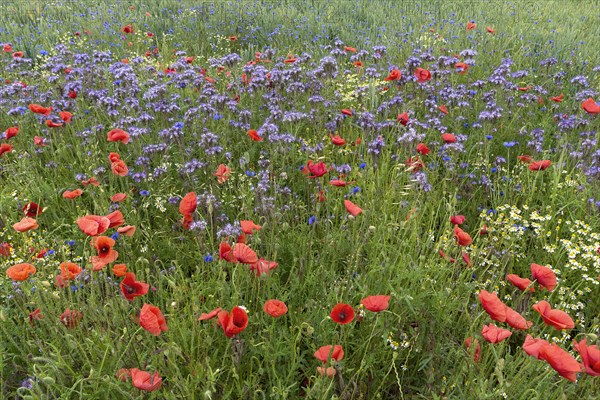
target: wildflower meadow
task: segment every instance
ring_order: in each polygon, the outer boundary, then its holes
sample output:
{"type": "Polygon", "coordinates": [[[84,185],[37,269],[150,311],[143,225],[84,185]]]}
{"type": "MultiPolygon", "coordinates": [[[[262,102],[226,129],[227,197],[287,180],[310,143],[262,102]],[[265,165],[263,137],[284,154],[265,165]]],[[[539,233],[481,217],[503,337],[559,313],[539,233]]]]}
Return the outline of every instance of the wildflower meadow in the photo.
{"type": "Polygon", "coordinates": [[[451,0],[158,0],[66,1],[1,1],[0,7],[0,399],[598,399],[600,395],[600,3],[596,0],[451,0]]]}

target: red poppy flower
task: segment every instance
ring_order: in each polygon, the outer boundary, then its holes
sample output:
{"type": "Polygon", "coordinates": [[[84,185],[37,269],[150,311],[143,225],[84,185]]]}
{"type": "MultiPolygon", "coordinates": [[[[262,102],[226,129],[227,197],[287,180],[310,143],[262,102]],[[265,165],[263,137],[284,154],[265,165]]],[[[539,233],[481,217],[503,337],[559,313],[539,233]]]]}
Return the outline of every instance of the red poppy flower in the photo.
{"type": "Polygon", "coordinates": [[[346,144],[346,140],[344,140],[341,136],[337,135],[330,134],[331,139],[333,144],[337,146],[342,146],[346,144]]]}
{"type": "Polygon", "coordinates": [[[464,231],[456,225],[455,226],[453,232],[455,239],[456,239],[459,246],[467,246],[471,244],[472,243],[472,239],[469,234],[464,231]]]}
{"type": "Polygon", "coordinates": [[[140,326],[149,332],[153,335],[158,336],[162,332],[168,331],[168,329],[165,318],[160,309],[153,305],[145,303],[142,308],[140,312],[139,319],[140,326]]]}
{"type": "Polygon", "coordinates": [[[364,65],[362,61],[355,61],[354,60],[353,65],[358,68],[362,68],[364,65]]]}
{"type": "Polygon", "coordinates": [[[1,156],[6,153],[10,152],[13,150],[13,146],[9,144],[5,143],[1,143],[3,144],[0,144],[0,156],[1,156]]]}
{"type": "Polygon", "coordinates": [[[526,330],[530,328],[533,324],[531,321],[527,321],[523,316],[516,311],[506,305],[505,313],[506,311],[506,319],[505,321],[508,325],[517,330],[526,330]]]}
{"type": "Polygon", "coordinates": [[[558,96],[553,97],[549,98],[554,102],[555,102],[559,103],[563,101],[564,96],[562,93],[558,96]]]}
{"type": "Polygon", "coordinates": [[[34,325],[34,321],[43,319],[43,314],[42,316],[40,308],[38,308],[33,311],[34,312],[29,313],[29,322],[32,327],[34,325]]]}
{"type": "Polygon", "coordinates": [[[33,112],[39,114],[41,114],[45,116],[49,116],[52,110],[52,106],[47,108],[42,106],[38,104],[29,104],[28,108],[33,112]]]}
{"type": "Polygon", "coordinates": [[[532,156],[526,155],[521,155],[516,158],[521,162],[525,163],[529,163],[533,160],[532,156]]]}
{"type": "Polygon", "coordinates": [[[450,223],[453,225],[462,225],[465,221],[466,218],[462,215],[454,215],[450,217],[450,223]]]}
{"type": "Polygon", "coordinates": [[[339,324],[348,324],[353,321],[355,314],[353,307],[347,304],[341,303],[335,305],[331,311],[330,316],[333,321],[339,324]]]}
{"type": "Polygon", "coordinates": [[[512,335],[512,332],[508,330],[500,328],[495,325],[491,323],[488,325],[484,325],[482,331],[482,335],[486,341],[495,344],[500,342],[506,339],[512,335]]]}
{"type": "Polygon", "coordinates": [[[62,127],[63,125],[63,123],[56,123],[49,119],[45,121],[46,126],[50,128],[62,127]]]}
{"type": "Polygon", "coordinates": [[[226,336],[230,338],[240,333],[247,328],[248,322],[248,316],[245,310],[241,307],[235,306],[230,313],[225,310],[220,311],[217,315],[218,320],[226,336]]]}
{"type": "Polygon", "coordinates": [[[387,309],[389,305],[390,295],[372,295],[374,296],[369,296],[361,300],[361,304],[368,310],[374,312],[379,312],[387,309]]]}
{"type": "Polygon", "coordinates": [[[63,193],[63,198],[69,199],[73,199],[78,197],[82,195],[83,193],[84,192],[80,189],[76,189],[72,191],[68,190],[63,193]]]}
{"type": "Polygon", "coordinates": [[[94,186],[98,187],[100,184],[95,177],[91,177],[91,178],[84,180],[81,181],[81,183],[85,186],[90,185],[90,184],[94,186]]]}
{"type": "Polygon", "coordinates": [[[551,166],[551,161],[549,160],[542,160],[540,161],[535,161],[531,162],[528,166],[528,169],[532,171],[536,171],[545,170],[551,166]]]}
{"type": "Polygon", "coordinates": [[[561,310],[556,309],[552,309],[551,305],[546,301],[543,300],[533,305],[533,309],[540,314],[545,324],[553,327],[558,330],[571,329],[575,327],[574,323],[570,316],[565,312],[561,310]]]}
{"type": "Polygon", "coordinates": [[[118,160],[118,161],[111,163],[111,170],[114,175],[122,177],[126,176],[129,172],[128,168],[125,162],[121,160],[118,160]]]}
{"type": "Polygon", "coordinates": [[[328,182],[328,183],[333,186],[340,187],[344,187],[348,185],[348,182],[339,179],[335,179],[328,182]]]}
{"type": "Polygon", "coordinates": [[[11,254],[12,247],[11,246],[9,243],[0,243],[0,256],[7,257],[9,257],[11,254]]]}
{"type": "Polygon", "coordinates": [[[344,46],[344,51],[353,52],[351,53],[356,53],[357,51],[357,49],[352,47],[346,46],[344,46]]]}
{"type": "Polygon", "coordinates": [[[468,352],[472,351],[470,350],[473,345],[475,348],[473,355],[474,362],[476,362],[476,363],[480,360],[481,354],[481,346],[477,339],[476,339],[469,337],[465,339],[464,344],[468,352]]]}
{"type": "Polygon", "coordinates": [[[397,121],[404,126],[406,126],[409,122],[410,120],[407,112],[405,112],[403,113],[398,115],[397,117],[397,121]]]}
{"type": "Polygon", "coordinates": [[[197,319],[200,321],[209,320],[217,316],[217,315],[222,309],[223,308],[219,307],[215,309],[214,309],[208,313],[202,313],[200,317],[197,319]]]}
{"type": "Polygon", "coordinates": [[[467,23],[466,30],[470,30],[475,29],[477,25],[476,24],[476,23],[470,21],[467,23]]]}
{"type": "Polygon", "coordinates": [[[407,169],[408,170],[412,173],[413,173],[420,171],[423,167],[424,169],[424,164],[422,161],[419,157],[409,157],[405,162],[407,169]]]}
{"type": "Polygon", "coordinates": [[[7,276],[14,281],[24,281],[32,275],[36,273],[36,268],[32,264],[26,263],[20,263],[9,267],[6,271],[7,276]]]}
{"type": "Polygon", "coordinates": [[[127,197],[127,194],[123,193],[117,193],[110,197],[111,201],[116,203],[124,201],[127,197]]]}
{"type": "Polygon", "coordinates": [[[542,347],[551,344],[547,341],[539,338],[534,338],[528,334],[522,346],[525,353],[536,358],[541,360],[540,351],[542,347]]]}
{"type": "Polygon", "coordinates": [[[73,116],[73,114],[67,111],[61,111],[59,114],[60,119],[67,123],[70,123],[73,116]]]}
{"type": "Polygon", "coordinates": [[[506,322],[506,311],[507,307],[498,297],[496,293],[490,293],[485,290],[481,290],[478,296],[483,308],[493,320],[500,322],[506,322]]]}
{"type": "Polygon", "coordinates": [[[430,80],[431,78],[431,72],[426,69],[421,68],[417,68],[415,71],[415,75],[417,78],[419,83],[423,83],[430,80]]]}
{"type": "Polygon", "coordinates": [[[76,99],[77,97],[77,92],[73,90],[69,90],[68,94],[67,95],[68,97],[72,99],[76,99]]]}
{"type": "Polygon", "coordinates": [[[253,129],[251,129],[247,131],[247,135],[250,137],[252,141],[262,142],[264,139],[263,137],[259,136],[257,131],[253,129]]]}
{"type": "Polygon", "coordinates": [[[141,390],[148,392],[152,392],[158,389],[162,386],[162,378],[157,370],[152,375],[146,371],[142,371],[136,368],[130,370],[133,386],[141,390]]]}
{"type": "Polygon", "coordinates": [[[467,71],[469,67],[466,63],[460,62],[458,62],[454,64],[454,67],[459,74],[465,74],[467,71]]]}
{"type": "Polygon", "coordinates": [[[588,346],[586,337],[579,342],[574,341],[573,345],[575,350],[580,354],[583,364],[584,368],[584,372],[591,376],[600,376],[600,350],[597,345],[588,346]]]}
{"type": "Polygon", "coordinates": [[[126,225],[128,226],[119,227],[117,230],[118,233],[129,237],[133,236],[136,230],[136,227],[131,225],[126,225]]]}
{"type": "Polygon", "coordinates": [[[100,236],[92,238],[91,245],[95,248],[97,252],[97,256],[93,256],[91,259],[93,266],[93,271],[98,271],[102,269],[107,265],[115,261],[118,257],[118,252],[112,249],[115,243],[115,242],[112,238],[104,236],[100,236]]]}
{"type": "Polygon", "coordinates": [[[127,272],[127,268],[126,264],[115,264],[113,267],[112,271],[115,276],[117,277],[121,277],[125,276],[127,272]]]}
{"type": "Polygon", "coordinates": [[[258,231],[259,230],[260,230],[262,226],[258,225],[257,225],[251,220],[241,220],[240,222],[241,228],[243,233],[250,235],[253,234],[254,230],[258,231]]]}
{"type": "Polygon", "coordinates": [[[83,317],[83,313],[79,311],[75,310],[71,310],[67,308],[60,316],[60,320],[65,326],[66,327],[71,329],[77,327],[79,323],[83,317]]]}
{"type": "Polygon", "coordinates": [[[533,263],[530,266],[533,279],[537,281],[539,285],[550,291],[554,290],[557,285],[557,279],[555,274],[550,268],[533,263]]]}
{"type": "Polygon", "coordinates": [[[448,115],[448,110],[446,106],[444,105],[439,106],[438,108],[442,113],[446,115],[447,113],[448,115]]]}
{"type": "Polygon", "coordinates": [[[456,143],[457,141],[457,139],[455,135],[451,133],[443,133],[441,137],[444,142],[447,143],[456,143]]]}
{"type": "Polygon", "coordinates": [[[582,102],[582,108],[588,113],[592,114],[596,114],[600,113],[600,105],[597,104],[591,97],[586,100],[582,102]]]}
{"type": "Polygon", "coordinates": [[[284,61],[285,64],[290,64],[295,62],[298,60],[293,56],[294,55],[290,53],[286,59],[284,61]]]}
{"type": "Polygon", "coordinates": [[[130,135],[126,131],[117,128],[112,130],[108,132],[107,136],[107,140],[110,142],[123,142],[121,143],[126,144],[128,143],[130,139],[130,135]]]}
{"type": "Polygon", "coordinates": [[[125,33],[128,34],[134,33],[134,29],[132,25],[128,24],[128,25],[123,26],[121,30],[125,33]]]}
{"type": "Polygon", "coordinates": [[[506,274],[506,279],[514,286],[523,291],[527,290],[531,292],[532,292],[536,291],[532,285],[532,281],[526,278],[522,278],[519,276],[515,274],[508,274],[507,276],[506,274]]]}
{"type": "Polygon", "coordinates": [[[45,139],[44,137],[36,136],[34,136],[34,144],[41,147],[45,147],[46,146],[45,139]]]}
{"type": "Polygon", "coordinates": [[[416,150],[419,154],[423,155],[425,155],[429,154],[430,150],[424,143],[420,143],[416,146],[416,150]]]}
{"type": "Polygon", "coordinates": [[[3,51],[6,52],[12,52],[13,50],[12,46],[9,44],[4,44],[3,47],[3,51]]]}
{"type": "Polygon", "coordinates": [[[311,160],[309,160],[305,168],[306,168],[310,174],[309,178],[316,178],[320,177],[324,175],[328,172],[328,168],[326,164],[322,161],[315,163],[311,160]]]}
{"type": "Polygon", "coordinates": [[[576,361],[571,354],[554,343],[552,343],[541,346],[539,350],[539,358],[548,362],[553,369],[557,371],[560,375],[569,380],[575,382],[577,381],[577,375],[581,370],[582,367],[580,363],[576,361]]]}
{"type": "Polygon", "coordinates": [[[75,278],[82,272],[82,268],[78,265],[68,261],[64,262],[60,264],[61,273],[61,277],[66,281],[71,280],[75,278]]]}
{"type": "Polygon", "coordinates": [[[282,301],[274,299],[270,299],[264,303],[263,310],[272,317],[277,318],[286,314],[288,310],[286,304],[282,301]]]}
{"type": "Polygon", "coordinates": [[[213,176],[216,176],[219,184],[221,184],[228,180],[231,174],[231,169],[227,166],[224,164],[220,164],[217,169],[213,176]]]}
{"type": "Polygon", "coordinates": [[[400,80],[402,75],[400,70],[398,69],[393,69],[385,79],[384,77],[384,81],[393,81],[400,80]]]}
{"type": "Polygon", "coordinates": [[[337,361],[341,361],[344,357],[344,353],[342,345],[327,345],[321,347],[315,351],[314,356],[316,358],[325,364],[331,359],[337,361]]]}
{"type": "Polygon", "coordinates": [[[19,131],[19,127],[10,127],[6,129],[5,134],[5,139],[7,140],[17,135],[19,131]]]}
{"type": "Polygon", "coordinates": [[[226,242],[224,241],[220,243],[219,250],[219,258],[225,260],[229,262],[236,263],[238,262],[236,258],[233,254],[233,251],[231,246],[226,242]]]}
{"type": "Polygon", "coordinates": [[[250,269],[255,272],[256,276],[259,277],[263,275],[268,275],[271,270],[275,269],[278,265],[278,263],[274,261],[271,261],[261,258],[255,263],[250,265],[250,269]]]}
{"type": "Polygon", "coordinates": [[[344,200],[344,205],[346,209],[351,215],[355,217],[362,213],[363,211],[362,209],[352,202],[348,200],[344,200]]]}
{"type": "Polygon", "coordinates": [[[239,262],[245,264],[254,264],[258,262],[258,258],[256,254],[250,247],[243,243],[238,243],[234,246],[233,253],[233,257],[239,262]]]}
{"type": "Polygon", "coordinates": [[[487,32],[491,34],[494,34],[495,32],[495,30],[494,29],[490,27],[486,27],[487,32]]]}
{"type": "Polygon", "coordinates": [[[101,234],[105,232],[109,227],[111,223],[110,219],[105,216],[89,215],[77,219],[77,224],[82,232],[89,236],[96,236],[101,234]]]}
{"type": "Polygon", "coordinates": [[[42,209],[41,208],[38,204],[33,202],[29,202],[22,207],[22,211],[24,212],[27,217],[33,218],[38,216],[42,213],[42,209]]]}
{"type": "Polygon", "coordinates": [[[182,199],[179,205],[179,212],[184,216],[193,214],[196,209],[197,205],[197,195],[193,192],[188,192],[182,199]]]}
{"type": "Polygon", "coordinates": [[[149,284],[143,282],[137,281],[134,272],[127,272],[124,279],[120,282],[120,287],[123,294],[128,301],[133,301],[135,297],[138,297],[146,294],[149,288],[149,284]]]}
{"type": "Polygon", "coordinates": [[[23,217],[19,222],[14,224],[13,227],[16,231],[21,232],[25,232],[33,229],[37,229],[38,228],[38,224],[36,220],[32,218],[27,217],[23,217]]]}
{"type": "Polygon", "coordinates": [[[523,87],[518,87],[517,90],[526,92],[527,91],[531,89],[533,87],[531,86],[527,86],[523,87]]]}

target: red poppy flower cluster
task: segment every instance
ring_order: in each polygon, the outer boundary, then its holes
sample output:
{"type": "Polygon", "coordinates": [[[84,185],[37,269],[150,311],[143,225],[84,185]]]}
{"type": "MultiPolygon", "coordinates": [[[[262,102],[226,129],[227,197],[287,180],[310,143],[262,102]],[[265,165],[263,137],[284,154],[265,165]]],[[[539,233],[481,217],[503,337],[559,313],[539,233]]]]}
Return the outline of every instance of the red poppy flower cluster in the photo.
{"type": "MultiPolygon", "coordinates": [[[[582,370],[582,366],[571,354],[554,343],[550,343],[542,339],[536,339],[528,334],[522,347],[527,354],[545,361],[562,376],[571,381],[577,381],[577,373],[582,370]]],[[[526,320],[518,313],[502,302],[496,294],[482,290],[479,294],[479,299],[484,309],[491,319],[500,322],[505,322],[515,329],[526,330],[532,326],[532,322],[526,320]]],[[[545,324],[559,330],[573,329],[575,325],[570,316],[565,311],[554,309],[547,301],[543,300],[533,305],[533,309],[539,314],[545,324]]],[[[574,347],[581,355],[584,365],[585,371],[592,376],[598,376],[600,372],[600,352],[596,346],[588,347],[585,339],[579,343],[575,342],[574,347]]],[[[535,264],[531,264],[532,278],[541,286],[550,291],[556,287],[556,275],[548,268],[535,264]]],[[[512,331],[490,324],[483,327],[482,334],[485,340],[491,343],[499,343],[512,335],[512,331]]],[[[511,274],[506,277],[512,284],[521,290],[535,291],[531,280],[511,274]]]]}

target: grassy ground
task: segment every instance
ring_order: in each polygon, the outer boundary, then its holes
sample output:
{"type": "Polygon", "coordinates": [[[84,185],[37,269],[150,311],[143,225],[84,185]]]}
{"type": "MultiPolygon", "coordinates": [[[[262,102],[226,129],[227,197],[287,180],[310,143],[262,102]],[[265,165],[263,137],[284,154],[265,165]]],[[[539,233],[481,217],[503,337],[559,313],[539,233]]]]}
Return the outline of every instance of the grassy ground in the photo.
{"type": "Polygon", "coordinates": [[[1,141],[15,148],[0,156],[0,243],[10,243],[11,251],[0,256],[3,271],[18,263],[31,263],[37,270],[29,279],[16,283],[4,272],[0,277],[2,398],[226,398],[596,399],[599,378],[580,372],[576,384],[563,378],[545,362],[522,351],[526,335],[555,342],[581,362],[572,341],[598,343],[600,256],[598,118],[582,110],[581,101],[600,98],[598,7],[579,1],[263,1],[157,1],[151,3],[3,2],[0,14],[0,42],[13,48],[1,54],[0,131],[18,125],[18,135],[1,141]],[[97,253],[75,221],[86,215],[106,215],[118,209],[137,230],[133,236],[115,235],[118,260],[95,272],[89,259],[97,253]],[[482,326],[492,322],[477,298],[480,290],[492,291],[534,325],[495,345],[482,339],[482,326]],[[262,258],[279,263],[268,275],[258,277],[247,266],[218,259],[220,242],[236,243],[241,219],[262,225],[246,242],[262,258]],[[529,278],[531,262],[551,267],[559,283],[553,291],[522,292],[505,281],[507,273],[529,278]],[[227,312],[239,304],[248,310],[248,328],[229,339],[215,320],[197,321],[200,315],[221,306],[227,312]],[[542,299],[571,315],[575,329],[559,331],[546,325],[531,306],[542,299]],[[112,267],[120,262],[150,287],[146,295],[126,301],[112,267]],[[116,378],[119,369],[158,371],[163,385],[150,394],[116,378]],[[315,351],[321,346],[338,344],[345,350],[332,379],[318,375],[315,351]],[[159,307],[169,328],[155,337],[139,324],[139,313],[145,303],[159,307]],[[22,207],[33,201],[42,207],[37,229],[21,233],[12,227],[24,217],[22,207]],[[191,229],[184,229],[178,207],[182,196],[192,191],[199,196],[191,229]],[[461,226],[474,240],[468,247],[457,246],[450,217],[461,213],[467,220],[461,226]],[[343,326],[334,322],[329,314],[338,302],[354,307],[356,320],[343,326]],[[389,308],[376,314],[359,305],[366,296],[390,294],[389,308]],[[56,279],[65,260],[85,268],[62,289],[56,279]],[[262,310],[269,298],[285,301],[288,313],[275,319],[262,310]],[[309,178],[301,171],[309,159],[332,168],[323,177],[309,178]],[[524,154],[553,163],[546,171],[532,171],[516,157],[524,154]],[[126,177],[112,174],[109,152],[118,152],[130,170],[126,177]],[[107,142],[107,133],[117,127],[130,133],[130,143],[107,142]],[[60,122],[58,111],[71,111],[73,120],[59,128],[46,127],[46,119],[60,122]],[[421,84],[412,78],[416,67],[430,69],[434,79],[421,84]],[[67,308],[84,315],[73,328],[60,317],[67,308]],[[231,177],[220,185],[213,174],[221,163],[231,168],[231,177]],[[481,344],[478,362],[463,344],[469,336],[481,344]],[[48,118],[26,109],[31,102],[54,108],[48,118]],[[352,217],[344,207],[346,199],[364,210],[352,217]],[[394,67],[402,71],[401,81],[383,80],[394,67]],[[444,144],[441,133],[454,132],[459,143],[444,144]],[[64,191],[82,188],[83,196],[65,200],[64,191]],[[273,62],[247,65],[260,52],[273,62]],[[348,142],[335,147],[329,134],[335,132],[348,142]],[[251,141],[246,131],[256,129],[265,141],[251,141]],[[424,165],[418,172],[407,159],[419,156],[424,165]],[[465,75],[454,70],[458,60],[470,65],[465,75]],[[121,204],[110,200],[117,191],[129,195],[121,204]],[[349,183],[345,188],[328,184],[337,176],[349,183]],[[416,144],[425,143],[432,152],[418,155],[416,144]],[[396,120],[405,111],[411,118],[406,127],[396,120]],[[43,318],[30,320],[29,314],[39,308],[43,318]],[[299,59],[293,65],[283,62],[290,54],[299,59]],[[34,144],[34,136],[44,137],[44,147],[34,144]],[[94,176],[100,186],[81,183],[94,176]],[[563,93],[562,103],[550,100],[563,93]],[[129,23],[134,33],[121,31],[129,23]]]}

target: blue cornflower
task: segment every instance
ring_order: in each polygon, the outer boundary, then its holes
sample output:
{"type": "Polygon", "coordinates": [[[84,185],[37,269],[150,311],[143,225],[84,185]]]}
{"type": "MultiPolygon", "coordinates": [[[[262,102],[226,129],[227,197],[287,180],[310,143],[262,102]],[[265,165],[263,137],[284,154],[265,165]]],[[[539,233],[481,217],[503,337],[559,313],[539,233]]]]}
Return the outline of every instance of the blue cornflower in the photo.
{"type": "Polygon", "coordinates": [[[138,193],[142,196],[147,196],[151,193],[147,190],[142,190],[138,193]]]}
{"type": "Polygon", "coordinates": [[[487,135],[486,138],[488,140],[492,140],[493,138],[493,136],[491,135],[487,135]]]}
{"type": "Polygon", "coordinates": [[[254,177],[256,174],[256,173],[250,170],[247,170],[246,173],[246,175],[250,177],[254,177]]]}
{"type": "Polygon", "coordinates": [[[310,225],[311,225],[315,223],[316,219],[316,217],[315,216],[311,216],[310,218],[309,216],[308,223],[310,225]]]}
{"type": "Polygon", "coordinates": [[[114,234],[110,236],[111,238],[112,239],[116,241],[118,239],[119,235],[118,231],[117,233],[116,231],[114,234]]]}
{"type": "Polygon", "coordinates": [[[354,195],[359,192],[361,191],[360,187],[356,186],[353,189],[352,187],[351,193],[354,195]]]}
{"type": "Polygon", "coordinates": [[[73,240],[70,240],[66,241],[66,244],[72,247],[73,246],[75,245],[75,241],[73,240]]]}
{"type": "Polygon", "coordinates": [[[491,170],[492,173],[496,173],[497,172],[497,168],[496,167],[492,167],[491,170]]]}
{"type": "Polygon", "coordinates": [[[211,254],[209,254],[204,257],[204,262],[212,262],[213,260],[213,258],[211,254]]]}
{"type": "Polygon", "coordinates": [[[360,169],[365,169],[366,167],[366,163],[364,162],[362,162],[359,166],[360,169]]]}
{"type": "Polygon", "coordinates": [[[514,147],[517,143],[518,145],[518,142],[512,141],[508,142],[503,142],[503,144],[504,146],[509,148],[514,147]]]}

